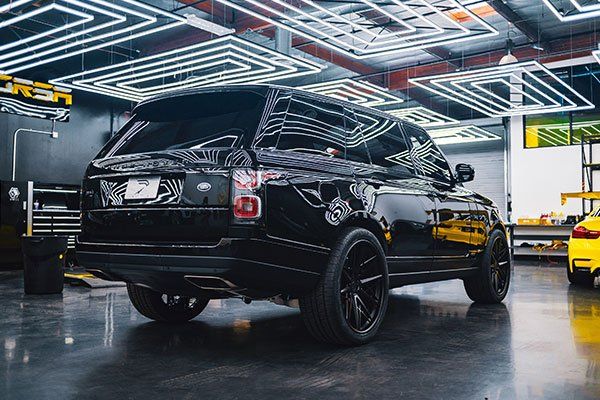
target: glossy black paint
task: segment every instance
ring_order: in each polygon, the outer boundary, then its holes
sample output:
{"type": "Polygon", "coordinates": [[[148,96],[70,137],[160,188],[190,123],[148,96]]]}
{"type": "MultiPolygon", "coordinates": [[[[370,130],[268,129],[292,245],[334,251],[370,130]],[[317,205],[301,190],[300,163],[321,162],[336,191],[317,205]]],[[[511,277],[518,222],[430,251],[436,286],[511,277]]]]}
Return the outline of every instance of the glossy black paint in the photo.
{"type": "MultiPolygon", "coordinates": [[[[258,298],[281,294],[292,296],[311,290],[326,265],[329,250],[347,226],[363,227],[374,233],[384,247],[392,287],[413,283],[466,277],[473,274],[490,232],[504,227],[492,202],[462,187],[437,148],[420,128],[379,112],[312,94],[275,86],[243,86],[235,88],[209,89],[234,96],[237,90],[264,94],[266,106],[252,146],[248,137],[237,148],[207,148],[183,149],[99,158],[91,163],[84,180],[82,204],[83,218],[78,248],[82,265],[105,277],[141,284],[166,293],[192,294],[196,290],[209,297],[224,297],[234,294],[258,298]],[[262,200],[262,215],[255,221],[239,221],[231,212],[233,189],[232,172],[246,169],[262,173],[262,184],[252,192],[262,200]],[[410,131],[419,135],[418,140],[406,140],[408,150],[386,157],[394,165],[390,167],[355,160],[348,160],[349,148],[360,159],[360,147],[397,123],[397,134],[410,131]],[[149,200],[126,200],[125,193],[128,179],[144,176],[161,176],[157,198],[149,200]],[[236,289],[207,291],[191,283],[188,276],[223,278],[236,289]],[[291,144],[321,140],[331,133],[330,145],[283,150],[277,145],[284,140],[291,144]],[[294,100],[298,109],[318,103],[315,113],[289,110],[294,100]],[[347,118],[355,114],[362,124],[347,118]],[[199,184],[210,190],[200,191],[199,184]],[[326,128],[319,122],[327,120],[326,128]]],[[[202,96],[203,90],[170,96],[202,96]]],[[[124,132],[110,143],[101,155],[128,133],[124,132]]]]}

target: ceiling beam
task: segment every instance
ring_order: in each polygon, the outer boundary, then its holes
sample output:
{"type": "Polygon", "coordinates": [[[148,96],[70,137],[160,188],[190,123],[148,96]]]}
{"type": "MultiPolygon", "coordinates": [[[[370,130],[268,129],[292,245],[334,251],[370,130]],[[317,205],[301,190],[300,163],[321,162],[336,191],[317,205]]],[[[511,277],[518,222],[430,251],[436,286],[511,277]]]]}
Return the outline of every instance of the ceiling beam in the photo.
{"type": "Polygon", "coordinates": [[[551,52],[551,44],[540,34],[536,28],[529,23],[502,0],[487,0],[487,3],[500,15],[510,23],[511,23],[524,35],[533,43],[537,44],[547,52],[551,52]]]}
{"type": "Polygon", "coordinates": [[[452,53],[449,51],[441,47],[431,47],[422,49],[423,51],[439,60],[444,61],[456,68],[462,68],[462,59],[456,58],[452,58],[452,53]]]}

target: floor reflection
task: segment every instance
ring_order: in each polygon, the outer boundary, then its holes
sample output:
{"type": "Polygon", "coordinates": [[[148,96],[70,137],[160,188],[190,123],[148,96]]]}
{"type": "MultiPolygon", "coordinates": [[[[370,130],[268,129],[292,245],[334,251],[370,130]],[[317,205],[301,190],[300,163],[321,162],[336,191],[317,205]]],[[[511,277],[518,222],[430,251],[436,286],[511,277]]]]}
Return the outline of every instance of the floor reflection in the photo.
{"type": "Polygon", "coordinates": [[[314,342],[305,330],[297,310],[261,302],[248,306],[237,300],[212,301],[200,317],[188,324],[168,325],[147,321],[132,308],[123,289],[95,290],[68,287],[62,297],[32,297],[22,295],[19,276],[0,280],[0,306],[6,318],[0,319],[0,342],[5,347],[0,363],[0,398],[178,398],[284,398],[331,399],[346,398],[461,399],[600,399],[600,291],[570,288],[561,268],[517,267],[513,287],[505,306],[474,306],[465,296],[460,282],[454,281],[415,286],[393,291],[381,333],[372,344],[356,348],[338,348],[314,342]]]}
{"type": "Polygon", "coordinates": [[[568,299],[569,313],[574,345],[578,356],[588,360],[588,366],[586,372],[586,378],[596,380],[600,379],[600,300],[599,302],[600,293],[595,293],[588,289],[583,288],[569,287],[568,294],[568,299]]]}

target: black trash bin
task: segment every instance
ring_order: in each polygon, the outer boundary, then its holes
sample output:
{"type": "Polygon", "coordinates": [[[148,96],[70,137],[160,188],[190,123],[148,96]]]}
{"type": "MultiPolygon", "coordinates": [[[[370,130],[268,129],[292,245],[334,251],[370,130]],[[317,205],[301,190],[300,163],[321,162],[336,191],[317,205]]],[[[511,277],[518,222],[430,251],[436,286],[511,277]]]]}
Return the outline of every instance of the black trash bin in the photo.
{"type": "Polygon", "coordinates": [[[22,238],[22,249],[24,260],[24,289],[26,294],[55,294],[62,293],[64,281],[64,276],[65,258],[67,250],[67,236],[27,236],[22,238]]]}

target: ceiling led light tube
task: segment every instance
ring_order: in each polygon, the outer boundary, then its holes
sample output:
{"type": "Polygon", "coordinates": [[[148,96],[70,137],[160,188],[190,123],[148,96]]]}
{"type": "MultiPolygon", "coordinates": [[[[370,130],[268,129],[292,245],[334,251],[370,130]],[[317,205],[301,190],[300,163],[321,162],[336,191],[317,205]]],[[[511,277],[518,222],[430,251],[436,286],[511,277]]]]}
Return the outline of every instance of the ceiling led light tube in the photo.
{"type": "Polygon", "coordinates": [[[498,66],[425,77],[409,78],[410,83],[435,94],[446,98],[482,113],[491,117],[506,117],[519,115],[538,114],[591,109],[595,108],[594,104],[581,95],[563,81],[555,74],[536,61],[529,61],[498,66]]]}
{"type": "Polygon", "coordinates": [[[591,4],[582,5],[579,0],[557,1],[559,0],[543,0],[544,3],[557,18],[562,22],[568,22],[581,20],[600,16],[600,3],[596,2],[591,2],[591,4]],[[567,7],[568,3],[572,4],[571,8],[567,7]]]}
{"type": "Polygon", "coordinates": [[[356,81],[349,78],[342,79],[303,86],[297,88],[316,93],[325,95],[357,104],[365,106],[374,107],[402,103],[404,100],[390,93],[387,89],[370,83],[365,81],[356,81]]]}
{"type": "Polygon", "coordinates": [[[464,143],[469,143],[486,141],[499,140],[502,138],[501,137],[486,130],[472,125],[466,126],[459,126],[447,128],[427,130],[429,134],[436,144],[441,145],[464,143]]]}
{"type": "Polygon", "coordinates": [[[385,112],[399,118],[416,124],[422,127],[434,127],[444,125],[450,125],[459,124],[459,121],[450,117],[421,106],[405,108],[398,109],[385,110],[385,112]]]}
{"type": "Polygon", "coordinates": [[[53,84],[73,89],[77,89],[138,102],[149,97],[173,90],[218,85],[248,83],[262,83],[302,76],[321,72],[322,66],[309,60],[297,58],[281,53],[235,36],[225,36],[216,39],[118,64],[103,67],[66,76],[52,80],[53,84]]]}
{"type": "Polygon", "coordinates": [[[330,49],[358,59],[389,55],[488,37],[499,34],[497,30],[456,0],[414,0],[409,2],[398,0],[389,0],[385,2],[370,0],[323,2],[308,0],[299,0],[292,3],[282,0],[215,0],[225,5],[295,34],[330,49]],[[467,16],[463,22],[458,21],[453,17],[452,13],[461,13],[467,16]],[[321,4],[330,4],[329,9],[321,4]]]}
{"type": "Polygon", "coordinates": [[[235,33],[235,29],[227,28],[207,20],[200,18],[193,14],[186,14],[187,24],[206,31],[212,33],[216,35],[222,36],[235,33]]]}
{"type": "MultiPolygon", "coordinates": [[[[19,40],[0,46],[0,73],[11,74],[38,66],[145,36],[188,24],[194,26],[187,18],[152,6],[137,0],[89,0],[85,1],[73,0],[56,0],[50,4],[37,8],[29,7],[38,0],[17,0],[0,7],[0,13],[7,17],[0,25],[0,32],[26,22],[30,24],[40,24],[44,30],[19,40]],[[46,13],[59,12],[66,15],[64,19],[70,23],[56,27],[44,20],[46,13]],[[77,18],[74,22],[72,16],[77,18]]],[[[217,32],[216,28],[211,22],[207,30],[217,32]]]]}

